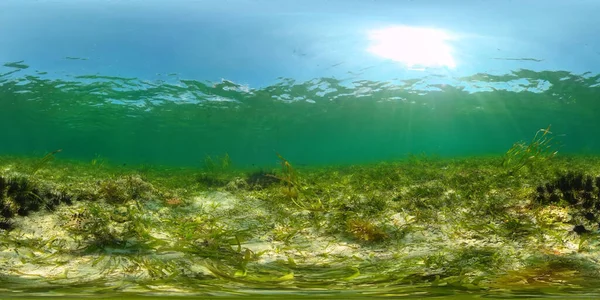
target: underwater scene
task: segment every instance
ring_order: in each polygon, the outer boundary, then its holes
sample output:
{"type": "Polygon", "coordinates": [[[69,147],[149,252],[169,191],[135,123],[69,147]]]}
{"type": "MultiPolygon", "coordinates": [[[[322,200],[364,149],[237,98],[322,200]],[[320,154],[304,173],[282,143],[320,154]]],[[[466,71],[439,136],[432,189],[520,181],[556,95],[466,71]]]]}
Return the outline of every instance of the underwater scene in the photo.
{"type": "Polygon", "coordinates": [[[492,1],[292,0],[56,1],[2,0],[0,12],[0,299],[81,298],[127,299],[216,297],[227,298],[330,298],[473,299],[477,298],[584,299],[600,297],[600,66],[600,1],[492,1]]]}

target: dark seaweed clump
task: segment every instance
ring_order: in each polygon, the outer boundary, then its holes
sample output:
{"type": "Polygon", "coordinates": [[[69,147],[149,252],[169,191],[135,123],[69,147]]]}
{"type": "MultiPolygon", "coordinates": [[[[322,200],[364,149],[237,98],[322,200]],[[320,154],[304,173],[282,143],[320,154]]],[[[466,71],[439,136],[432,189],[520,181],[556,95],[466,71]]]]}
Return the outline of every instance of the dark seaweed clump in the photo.
{"type": "Polygon", "coordinates": [[[18,176],[12,177],[0,176],[0,229],[12,229],[12,225],[11,218],[18,216],[26,216],[31,212],[39,211],[41,209],[53,210],[58,204],[63,203],[71,204],[71,197],[64,193],[53,190],[47,187],[44,187],[31,181],[25,176],[18,176]]]}
{"type": "Polygon", "coordinates": [[[576,223],[573,230],[579,234],[589,232],[583,223],[583,220],[598,223],[600,215],[600,176],[595,177],[579,172],[570,171],[559,175],[555,180],[537,187],[537,199],[541,204],[546,205],[553,204],[564,205],[572,208],[574,212],[574,219],[576,223]]]}
{"type": "Polygon", "coordinates": [[[213,176],[206,174],[201,174],[196,177],[196,182],[208,188],[221,187],[225,186],[228,182],[228,180],[214,176],[213,176]]]}
{"type": "Polygon", "coordinates": [[[259,170],[248,174],[246,180],[249,186],[253,189],[263,189],[268,187],[280,181],[281,180],[277,178],[275,173],[259,170]]]}

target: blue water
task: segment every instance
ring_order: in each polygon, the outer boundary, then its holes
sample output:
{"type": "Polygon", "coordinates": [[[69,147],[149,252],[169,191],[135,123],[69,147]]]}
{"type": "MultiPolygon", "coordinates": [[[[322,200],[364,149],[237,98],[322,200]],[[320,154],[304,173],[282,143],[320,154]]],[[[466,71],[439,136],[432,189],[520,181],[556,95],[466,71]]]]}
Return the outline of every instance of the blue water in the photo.
{"type": "Polygon", "coordinates": [[[366,32],[376,29],[400,25],[441,29],[457,36],[450,42],[457,64],[456,69],[430,70],[454,78],[480,73],[503,74],[519,69],[572,71],[576,73],[597,72],[600,67],[597,34],[599,6],[595,1],[527,1],[523,2],[505,1],[288,1],[143,1],[27,1],[5,0],[0,5],[0,34],[2,41],[0,61],[7,62],[24,60],[36,69],[62,76],[78,74],[100,74],[116,76],[166,80],[172,72],[181,78],[215,81],[223,78],[255,87],[276,83],[279,77],[307,80],[322,77],[348,77],[348,72],[358,73],[357,79],[383,80],[418,77],[430,72],[412,72],[397,63],[371,55],[364,50],[370,45],[366,32]],[[501,60],[506,59],[534,58],[542,61],[518,61],[501,60]],[[65,57],[85,58],[87,61],[69,60],[65,57]]]}

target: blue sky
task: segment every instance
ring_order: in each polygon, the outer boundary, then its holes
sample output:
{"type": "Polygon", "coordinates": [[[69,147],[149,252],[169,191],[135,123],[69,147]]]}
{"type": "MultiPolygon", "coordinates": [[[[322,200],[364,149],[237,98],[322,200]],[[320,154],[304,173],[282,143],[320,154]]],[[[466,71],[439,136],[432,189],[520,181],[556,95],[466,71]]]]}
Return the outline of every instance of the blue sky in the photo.
{"type": "Polygon", "coordinates": [[[545,1],[539,0],[503,1],[351,0],[268,1],[264,0],[144,1],[56,0],[52,1],[4,0],[0,2],[0,63],[23,60],[34,69],[61,76],[88,74],[133,77],[150,80],[172,78],[165,74],[175,73],[177,78],[214,81],[223,78],[254,87],[276,83],[278,76],[303,80],[319,77],[384,80],[418,77],[434,73],[454,78],[479,73],[502,74],[519,68],[597,73],[600,69],[600,1],[545,1]],[[383,34],[382,46],[391,57],[384,57],[372,51],[375,41],[370,40],[374,31],[403,28],[383,34]],[[448,39],[441,41],[428,41],[421,28],[444,33],[448,39]],[[453,65],[444,65],[441,43],[449,47],[453,65]],[[427,63],[431,56],[436,65],[407,65],[407,61],[427,63]],[[421,58],[398,58],[396,54],[421,58]],[[532,58],[538,60],[514,60],[519,58],[532,58]],[[86,58],[74,61],[66,57],[86,58]]]}

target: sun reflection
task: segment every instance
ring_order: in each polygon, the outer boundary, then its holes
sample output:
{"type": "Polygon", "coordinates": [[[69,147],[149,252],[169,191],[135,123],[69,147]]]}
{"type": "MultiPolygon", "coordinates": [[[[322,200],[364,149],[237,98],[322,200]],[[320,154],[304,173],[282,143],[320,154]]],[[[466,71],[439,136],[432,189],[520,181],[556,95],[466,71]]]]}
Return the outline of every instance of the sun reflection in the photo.
{"type": "Polygon", "coordinates": [[[452,48],[447,42],[452,39],[451,35],[439,29],[403,26],[395,26],[369,31],[369,39],[371,44],[367,50],[371,53],[380,57],[405,64],[409,68],[442,67],[452,68],[456,67],[456,63],[452,55],[452,48]]]}

